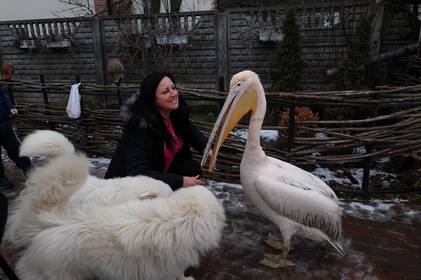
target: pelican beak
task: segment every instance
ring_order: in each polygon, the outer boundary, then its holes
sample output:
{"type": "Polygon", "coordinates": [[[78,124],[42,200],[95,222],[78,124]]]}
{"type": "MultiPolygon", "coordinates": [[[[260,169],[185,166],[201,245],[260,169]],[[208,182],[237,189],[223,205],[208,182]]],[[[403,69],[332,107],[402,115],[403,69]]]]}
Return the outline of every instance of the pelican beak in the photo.
{"type": "Polygon", "coordinates": [[[226,100],[214,126],[203,155],[201,164],[203,167],[207,160],[207,156],[214,139],[216,139],[211,158],[208,171],[211,172],[215,169],[217,155],[220,148],[227,137],[244,115],[250,111],[255,110],[257,102],[257,94],[253,91],[247,90],[240,92],[235,92],[230,88],[230,92],[226,100]]]}

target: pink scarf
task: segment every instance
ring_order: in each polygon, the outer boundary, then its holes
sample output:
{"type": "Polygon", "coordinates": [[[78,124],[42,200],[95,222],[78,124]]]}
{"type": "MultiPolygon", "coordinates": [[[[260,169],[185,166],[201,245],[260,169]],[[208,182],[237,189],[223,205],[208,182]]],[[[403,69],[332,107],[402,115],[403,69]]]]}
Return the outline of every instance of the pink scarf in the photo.
{"type": "Polygon", "coordinates": [[[167,130],[171,136],[172,138],[172,144],[173,144],[171,148],[169,147],[164,143],[164,149],[165,169],[163,170],[167,171],[171,164],[177,152],[182,148],[183,144],[183,139],[179,137],[176,135],[172,124],[171,121],[167,121],[165,125],[167,130]]]}

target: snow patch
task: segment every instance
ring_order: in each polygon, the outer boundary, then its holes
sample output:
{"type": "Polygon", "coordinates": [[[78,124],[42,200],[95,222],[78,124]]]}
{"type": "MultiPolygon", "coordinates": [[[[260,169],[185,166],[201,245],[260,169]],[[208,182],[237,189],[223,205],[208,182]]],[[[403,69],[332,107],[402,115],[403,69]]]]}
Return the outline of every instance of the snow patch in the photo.
{"type": "Polygon", "coordinates": [[[359,155],[362,155],[367,153],[366,148],[365,146],[360,146],[355,148],[354,147],[353,152],[359,155]]]}
{"type": "MultiPolygon", "coordinates": [[[[260,137],[264,140],[268,142],[273,142],[277,141],[278,137],[279,137],[278,132],[277,130],[261,130],[260,133],[260,137]]],[[[248,129],[238,129],[233,132],[233,134],[245,140],[247,140],[248,136],[248,129]]]]}
{"type": "Polygon", "coordinates": [[[316,132],[315,134],[315,138],[319,140],[323,140],[328,139],[330,138],[324,133],[320,132],[316,132]]]}
{"type": "MultiPolygon", "coordinates": [[[[349,169],[351,174],[358,182],[357,184],[353,184],[348,178],[337,177],[334,172],[327,168],[318,167],[314,170],[311,173],[317,176],[321,179],[326,183],[333,181],[339,184],[350,185],[354,187],[360,188],[362,184],[363,179],[363,168],[353,168],[349,169]]],[[[371,169],[370,172],[370,176],[381,175],[379,176],[391,178],[395,178],[398,176],[395,174],[382,171],[381,170],[371,169]]],[[[390,179],[384,182],[386,187],[390,179]]]]}
{"type": "Polygon", "coordinates": [[[360,201],[354,201],[350,202],[346,201],[340,201],[340,205],[343,209],[346,214],[350,216],[374,221],[390,221],[388,220],[407,218],[408,222],[410,223],[414,221],[419,220],[419,214],[421,214],[421,211],[411,209],[406,200],[395,199],[395,200],[384,201],[380,200],[360,201]]]}
{"type": "Polygon", "coordinates": [[[326,168],[323,168],[319,167],[312,171],[311,173],[317,176],[321,179],[326,183],[330,182],[328,181],[333,181],[338,183],[339,184],[347,184],[347,185],[351,184],[351,181],[347,178],[342,178],[336,177],[332,171],[326,168]]]}

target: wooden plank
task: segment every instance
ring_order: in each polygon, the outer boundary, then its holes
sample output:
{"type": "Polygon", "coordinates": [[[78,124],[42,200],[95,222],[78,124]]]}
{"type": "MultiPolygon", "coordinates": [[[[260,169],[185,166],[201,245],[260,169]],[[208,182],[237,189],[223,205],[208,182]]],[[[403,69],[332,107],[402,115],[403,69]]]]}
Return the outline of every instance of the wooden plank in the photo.
{"type": "Polygon", "coordinates": [[[222,13],[217,13],[215,23],[217,27],[215,29],[216,35],[215,33],[215,38],[217,38],[217,75],[215,78],[216,82],[215,83],[215,89],[220,91],[225,90],[228,86],[228,81],[227,81],[229,65],[228,45],[228,35],[230,31],[228,23],[229,21],[229,15],[226,11],[222,13]]]}
{"type": "Polygon", "coordinates": [[[106,80],[105,77],[105,57],[103,39],[102,35],[103,35],[102,23],[102,19],[93,19],[91,25],[92,23],[92,30],[94,49],[95,66],[97,81],[97,83],[102,84],[104,84],[106,80]]]}

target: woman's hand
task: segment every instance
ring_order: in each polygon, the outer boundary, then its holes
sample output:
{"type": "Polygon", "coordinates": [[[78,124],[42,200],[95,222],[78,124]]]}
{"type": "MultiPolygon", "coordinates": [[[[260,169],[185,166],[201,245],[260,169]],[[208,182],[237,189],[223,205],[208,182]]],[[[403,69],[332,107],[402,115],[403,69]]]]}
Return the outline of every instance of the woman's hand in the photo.
{"type": "Polygon", "coordinates": [[[183,187],[189,187],[197,185],[205,185],[205,181],[199,178],[199,175],[193,177],[185,176],[183,178],[183,187]]]}

